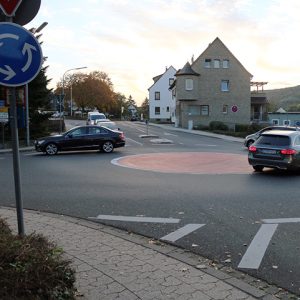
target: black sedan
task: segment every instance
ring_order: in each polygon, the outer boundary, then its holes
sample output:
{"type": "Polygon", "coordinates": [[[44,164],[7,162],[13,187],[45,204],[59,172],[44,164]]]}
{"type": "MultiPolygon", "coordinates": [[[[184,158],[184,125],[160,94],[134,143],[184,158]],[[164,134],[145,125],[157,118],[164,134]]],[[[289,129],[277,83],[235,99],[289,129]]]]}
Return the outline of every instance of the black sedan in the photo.
{"type": "Polygon", "coordinates": [[[300,131],[273,130],[271,131],[267,131],[260,135],[256,142],[249,147],[249,151],[248,158],[249,164],[253,167],[255,171],[262,171],[264,167],[274,168],[281,169],[300,169],[300,131]]]}
{"type": "Polygon", "coordinates": [[[106,153],[110,153],[116,148],[125,146],[125,137],[123,132],[116,130],[112,130],[99,126],[81,126],[79,127],[75,127],[61,135],[56,135],[38,139],[35,142],[35,147],[36,151],[43,152],[49,155],[55,155],[59,151],[93,150],[99,150],[106,153]]]}

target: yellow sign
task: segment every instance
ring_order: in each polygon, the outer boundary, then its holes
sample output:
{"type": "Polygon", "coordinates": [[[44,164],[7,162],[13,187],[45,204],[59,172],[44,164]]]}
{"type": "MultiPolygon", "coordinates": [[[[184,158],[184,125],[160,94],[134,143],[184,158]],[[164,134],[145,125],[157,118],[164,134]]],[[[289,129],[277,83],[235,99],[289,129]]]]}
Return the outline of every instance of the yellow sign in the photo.
{"type": "Polygon", "coordinates": [[[0,107],[0,112],[8,113],[8,107],[0,107]]]}

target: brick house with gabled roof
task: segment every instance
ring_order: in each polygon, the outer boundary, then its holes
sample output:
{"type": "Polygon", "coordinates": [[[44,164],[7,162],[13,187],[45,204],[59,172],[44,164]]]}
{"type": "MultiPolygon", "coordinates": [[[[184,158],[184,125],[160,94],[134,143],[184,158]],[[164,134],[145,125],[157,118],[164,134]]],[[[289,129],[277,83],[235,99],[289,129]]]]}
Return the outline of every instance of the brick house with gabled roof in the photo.
{"type": "Polygon", "coordinates": [[[223,43],[219,38],[216,38],[196,60],[191,63],[186,63],[184,67],[175,74],[176,79],[171,88],[176,101],[176,122],[179,127],[188,128],[192,125],[199,125],[208,126],[211,121],[220,121],[233,128],[235,124],[249,124],[251,119],[251,96],[250,85],[252,76],[239,61],[223,43]]]}

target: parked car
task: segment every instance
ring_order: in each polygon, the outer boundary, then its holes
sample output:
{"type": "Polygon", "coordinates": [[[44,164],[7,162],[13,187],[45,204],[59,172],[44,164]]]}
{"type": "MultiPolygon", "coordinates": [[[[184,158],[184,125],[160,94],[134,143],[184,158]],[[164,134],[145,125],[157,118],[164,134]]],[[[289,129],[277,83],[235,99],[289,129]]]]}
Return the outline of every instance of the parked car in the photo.
{"type": "Polygon", "coordinates": [[[257,141],[250,146],[248,150],[248,160],[249,164],[253,167],[255,171],[262,171],[264,167],[276,168],[279,169],[300,169],[300,131],[286,130],[273,130],[271,131],[267,131],[261,134],[257,141]]]}
{"type": "Polygon", "coordinates": [[[87,120],[86,125],[96,125],[97,121],[102,120],[106,120],[106,121],[108,120],[105,115],[105,114],[97,112],[88,112],[87,120]]]}
{"type": "Polygon", "coordinates": [[[82,126],[73,128],[61,135],[50,136],[38,139],[34,143],[36,151],[43,152],[49,155],[54,155],[58,153],[58,151],[91,150],[98,149],[103,152],[108,153],[113,152],[114,148],[123,147],[125,146],[125,137],[123,132],[109,129],[105,127],[98,126],[82,126]]]}
{"type": "Polygon", "coordinates": [[[106,127],[112,130],[119,130],[120,132],[120,129],[115,122],[112,121],[98,120],[96,125],[98,125],[106,127]]]}
{"type": "Polygon", "coordinates": [[[244,146],[248,148],[249,148],[249,146],[255,142],[263,132],[273,130],[291,130],[296,131],[297,129],[297,127],[287,126],[269,126],[260,130],[255,133],[251,134],[247,136],[246,137],[244,141],[244,146]]]}

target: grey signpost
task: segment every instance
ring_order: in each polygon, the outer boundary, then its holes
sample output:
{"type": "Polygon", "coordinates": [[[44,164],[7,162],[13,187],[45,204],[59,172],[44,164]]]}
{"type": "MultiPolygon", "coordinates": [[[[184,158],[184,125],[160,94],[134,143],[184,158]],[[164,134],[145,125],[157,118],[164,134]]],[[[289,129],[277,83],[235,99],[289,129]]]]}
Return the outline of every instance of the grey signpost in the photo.
{"type": "Polygon", "coordinates": [[[31,32],[28,31],[19,25],[12,23],[12,17],[8,16],[7,21],[9,22],[0,22],[0,84],[9,87],[10,95],[10,119],[12,139],[13,161],[15,188],[16,205],[18,224],[18,232],[20,236],[25,234],[23,214],[23,209],[21,187],[19,144],[17,121],[16,96],[16,87],[25,85],[36,77],[40,70],[42,65],[42,52],[38,41],[31,32]]]}

